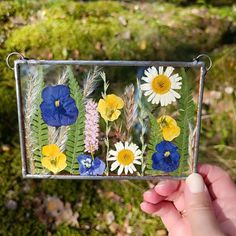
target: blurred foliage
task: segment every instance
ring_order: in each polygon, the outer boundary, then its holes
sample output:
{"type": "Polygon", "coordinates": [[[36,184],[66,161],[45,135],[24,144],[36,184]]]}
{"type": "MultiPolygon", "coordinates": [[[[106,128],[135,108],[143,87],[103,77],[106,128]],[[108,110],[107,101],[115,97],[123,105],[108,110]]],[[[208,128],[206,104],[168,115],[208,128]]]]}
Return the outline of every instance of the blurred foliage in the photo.
{"type": "Polygon", "coordinates": [[[80,181],[21,180],[21,163],[17,124],[17,115],[14,80],[12,71],[6,67],[4,60],[9,52],[18,51],[31,58],[52,59],[116,59],[139,60],[184,60],[188,61],[198,54],[205,52],[211,56],[214,64],[207,76],[203,110],[203,119],[200,154],[203,162],[219,164],[228,170],[236,180],[236,119],[235,94],[236,82],[235,78],[236,70],[236,7],[233,0],[206,0],[132,1],[62,1],[43,0],[37,1],[21,0],[15,1],[0,1],[0,60],[0,169],[1,173],[0,180],[0,214],[1,222],[0,235],[45,235],[50,232],[54,235],[116,235],[118,231],[122,235],[152,235],[163,226],[159,220],[141,213],[139,209],[143,191],[148,188],[148,183],[144,182],[115,181],[80,181]],[[50,222],[46,224],[39,219],[44,219],[37,211],[41,205],[37,202],[49,196],[55,196],[65,202],[71,203],[72,210],[79,213],[79,228],[65,225],[61,225],[57,228],[50,222]],[[114,213],[113,223],[109,223],[108,215],[112,218],[114,213]]]}

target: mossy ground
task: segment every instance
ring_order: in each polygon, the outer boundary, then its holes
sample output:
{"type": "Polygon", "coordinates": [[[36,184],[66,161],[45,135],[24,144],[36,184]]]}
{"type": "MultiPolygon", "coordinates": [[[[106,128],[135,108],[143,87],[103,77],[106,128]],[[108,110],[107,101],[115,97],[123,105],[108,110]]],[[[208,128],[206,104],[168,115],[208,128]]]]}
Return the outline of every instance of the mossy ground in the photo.
{"type": "Polygon", "coordinates": [[[231,1],[168,1],[169,3],[150,1],[141,2],[135,1],[124,2],[116,1],[91,1],[87,2],[67,1],[22,1],[1,1],[0,6],[0,55],[2,59],[0,63],[0,156],[0,187],[1,191],[0,204],[0,235],[47,235],[49,231],[54,235],[114,235],[120,232],[126,235],[122,230],[127,222],[131,226],[130,235],[154,235],[157,230],[163,227],[159,219],[143,214],[139,209],[143,191],[148,188],[148,183],[144,182],[114,181],[84,181],[22,180],[21,175],[21,163],[17,124],[16,101],[13,74],[5,65],[4,60],[9,52],[18,51],[31,58],[56,59],[99,59],[154,60],[190,60],[199,53],[206,52],[212,57],[214,65],[206,80],[206,88],[204,110],[200,156],[202,162],[207,162],[219,164],[228,170],[236,180],[236,120],[235,93],[229,95],[225,92],[227,87],[236,88],[236,10],[231,1]],[[73,210],[79,212],[80,229],[69,226],[61,225],[56,228],[49,224],[43,224],[35,212],[35,199],[42,199],[48,196],[56,196],[65,202],[70,202],[73,210]],[[114,230],[106,221],[105,217],[108,212],[113,212],[116,222],[120,228],[114,230]],[[9,207],[9,200],[15,201],[16,206],[9,207]]]}

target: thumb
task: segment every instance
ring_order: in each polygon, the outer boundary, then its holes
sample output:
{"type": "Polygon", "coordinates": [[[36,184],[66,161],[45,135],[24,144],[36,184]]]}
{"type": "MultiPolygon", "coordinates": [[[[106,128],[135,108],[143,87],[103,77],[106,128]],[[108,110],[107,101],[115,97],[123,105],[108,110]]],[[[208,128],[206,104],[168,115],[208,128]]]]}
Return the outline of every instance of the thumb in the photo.
{"type": "Polygon", "coordinates": [[[192,232],[192,236],[207,236],[211,235],[218,236],[222,236],[223,234],[220,229],[218,225],[211,205],[211,201],[210,196],[203,180],[202,176],[196,173],[192,173],[186,180],[185,190],[184,194],[185,200],[185,206],[187,213],[187,218],[189,222],[192,232]]]}

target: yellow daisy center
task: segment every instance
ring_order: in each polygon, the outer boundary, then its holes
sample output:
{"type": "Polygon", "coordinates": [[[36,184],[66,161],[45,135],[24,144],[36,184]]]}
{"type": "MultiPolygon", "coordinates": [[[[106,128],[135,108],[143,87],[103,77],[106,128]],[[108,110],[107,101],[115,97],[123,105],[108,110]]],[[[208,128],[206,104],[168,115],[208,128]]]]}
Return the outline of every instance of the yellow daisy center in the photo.
{"type": "Polygon", "coordinates": [[[169,157],[170,156],[170,152],[168,151],[167,150],[164,154],[165,157],[169,157]]]}
{"type": "Polygon", "coordinates": [[[166,75],[162,74],[157,76],[153,79],[152,83],[152,87],[153,91],[157,93],[158,94],[164,94],[168,92],[169,92],[169,91],[171,87],[171,82],[170,80],[166,75]]]}
{"type": "Polygon", "coordinates": [[[60,106],[60,100],[56,100],[55,102],[55,106],[58,107],[60,106]]]}
{"type": "Polygon", "coordinates": [[[135,158],[134,154],[131,150],[125,149],[121,150],[118,154],[117,161],[121,164],[126,166],[132,163],[133,163],[133,162],[135,158]]]}

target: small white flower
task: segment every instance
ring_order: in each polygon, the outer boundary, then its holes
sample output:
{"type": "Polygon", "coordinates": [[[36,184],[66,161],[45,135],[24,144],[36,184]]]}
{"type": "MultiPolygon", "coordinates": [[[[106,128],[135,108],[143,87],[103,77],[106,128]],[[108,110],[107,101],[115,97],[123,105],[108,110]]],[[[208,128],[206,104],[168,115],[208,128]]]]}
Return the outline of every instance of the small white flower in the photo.
{"type": "Polygon", "coordinates": [[[153,66],[148,68],[148,69],[144,71],[145,77],[144,75],[141,79],[147,83],[145,83],[141,85],[141,90],[145,91],[144,92],[144,95],[148,97],[147,101],[152,103],[153,104],[161,104],[161,106],[166,106],[170,104],[180,98],[180,94],[175,91],[181,89],[182,81],[181,83],[182,78],[178,73],[171,75],[175,68],[171,67],[167,67],[165,71],[164,70],[163,66],[159,66],[158,70],[153,66]]]}
{"type": "Polygon", "coordinates": [[[136,144],[132,143],[125,142],[124,144],[121,142],[117,142],[115,145],[116,150],[113,150],[109,151],[109,154],[108,161],[114,161],[114,163],[112,163],[111,168],[110,170],[113,171],[117,169],[119,166],[118,172],[118,176],[119,174],[120,176],[124,169],[125,175],[126,173],[127,175],[129,171],[132,174],[137,171],[134,165],[134,164],[141,165],[142,153],[139,148],[136,144]]]}
{"type": "Polygon", "coordinates": [[[227,86],[229,87],[225,87],[225,92],[228,94],[232,94],[234,90],[233,87],[227,86]]]}

